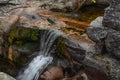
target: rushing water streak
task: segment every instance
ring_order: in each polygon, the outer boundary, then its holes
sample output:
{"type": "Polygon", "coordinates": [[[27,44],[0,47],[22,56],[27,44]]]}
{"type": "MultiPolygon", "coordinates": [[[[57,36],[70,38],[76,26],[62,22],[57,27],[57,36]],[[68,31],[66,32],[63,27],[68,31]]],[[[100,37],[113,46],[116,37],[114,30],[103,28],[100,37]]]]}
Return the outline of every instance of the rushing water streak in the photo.
{"type": "Polygon", "coordinates": [[[62,33],[61,32],[57,30],[50,29],[48,30],[42,30],[40,34],[40,50],[38,54],[38,56],[37,56],[30,62],[28,66],[17,78],[17,80],[38,80],[39,76],[46,67],[51,63],[53,59],[50,55],[51,54],[52,46],[54,42],[62,33]]]}

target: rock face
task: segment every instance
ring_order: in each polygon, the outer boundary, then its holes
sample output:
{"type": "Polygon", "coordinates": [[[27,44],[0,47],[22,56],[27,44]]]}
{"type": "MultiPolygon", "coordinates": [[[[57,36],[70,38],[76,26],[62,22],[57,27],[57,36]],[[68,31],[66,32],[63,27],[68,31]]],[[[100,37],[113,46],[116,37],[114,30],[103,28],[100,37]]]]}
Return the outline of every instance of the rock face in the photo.
{"type": "Polygon", "coordinates": [[[120,1],[118,0],[114,0],[116,1],[112,1],[109,7],[105,10],[105,14],[102,20],[102,16],[100,19],[100,17],[98,18],[90,24],[90,26],[87,31],[89,38],[93,40],[95,42],[96,42],[97,49],[96,47],[96,49],[98,53],[106,53],[105,50],[109,53],[113,55],[117,58],[120,58],[120,44],[119,46],[120,42],[120,1]]]}
{"type": "Polygon", "coordinates": [[[107,27],[108,29],[108,35],[105,41],[105,44],[108,52],[113,54],[114,55],[118,58],[120,58],[120,44],[119,46],[120,42],[120,0],[113,0],[110,5],[105,11],[105,14],[103,20],[103,26],[107,27]]]}
{"type": "Polygon", "coordinates": [[[103,20],[103,25],[106,27],[114,29],[118,31],[120,31],[120,0],[113,0],[109,7],[105,10],[105,14],[103,20]]]}
{"type": "Polygon", "coordinates": [[[117,58],[120,58],[120,44],[119,46],[120,42],[120,32],[109,28],[103,26],[102,23],[103,18],[102,17],[98,17],[96,20],[91,23],[89,29],[88,27],[87,33],[90,39],[94,41],[95,43],[96,41],[96,47],[95,45],[96,51],[96,52],[100,54],[100,53],[104,54],[102,53],[106,53],[106,51],[112,55],[113,55],[117,58]]]}
{"type": "Polygon", "coordinates": [[[2,72],[0,72],[0,80],[17,80],[12,77],[2,72]]]}
{"type": "MultiPolygon", "coordinates": [[[[120,66],[119,68],[120,64],[118,60],[115,59],[120,59],[120,0],[113,0],[110,5],[105,11],[105,13],[104,17],[100,17],[96,18],[93,22],[91,22],[90,26],[87,31],[88,37],[96,43],[95,48],[96,53],[100,53],[99,54],[94,60],[96,61],[102,60],[98,63],[100,64],[102,62],[105,66],[103,67],[106,67],[107,71],[107,72],[112,78],[112,80],[119,80],[120,78],[118,75],[119,75],[120,71],[120,66]],[[104,57],[105,58],[99,58],[99,60],[97,58],[101,56],[102,53],[104,57]],[[102,61],[103,59],[103,63],[102,61]],[[105,54],[107,55],[104,55],[105,54]]],[[[92,57],[91,57],[92,59],[94,58],[92,57]]],[[[94,57],[96,56],[95,54],[94,57]]]]}
{"type": "MultiPolygon", "coordinates": [[[[118,58],[120,58],[120,32],[119,32],[115,30],[109,29],[108,32],[108,36],[106,38],[105,43],[107,51],[113,55],[118,58]]],[[[119,25],[119,27],[120,27],[120,26],[119,25]]]]}
{"type": "Polygon", "coordinates": [[[103,26],[102,23],[103,17],[99,17],[91,23],[90,26],[87,31],[88,37],[95,42],[96,42],[96,45],[94,46],[95,48],[95,52],[99,54],[98,56],[94,55],[94,56],[95,57],[91,56],[87,58],[85,58],[85,60],[89,59],[88,60],[87,62],[82,62],[89,65],[91,65],[91,61],[92,62],[94,63],[93,67],[95,67],[94,65],[96,64],[97,68],[104,71],[112,77],[112,80],[119,80],[120,77],[118,76],[120,72],[119,68],[120,69],[119,65],[120,67],[120,63],[116,60],[116,58],[119,59],[120,57],[120,32],[109,28],[103,26]],[[104,55],[104,54],[107,53],[107,55],[111,56],[110,57],[104,55]],[[102,54],[105,56],[103,57],[105,58],[100,57],[101,55],[102,54]],[[99,63],[97,64],[95,63],[99,63]],[[106,52],[105,51],[106,49],[106,52]],[[110,58],[111,57],[113,58],[110,58]],[[99,67],[100,66],[102,67],[99,67]]]}
{"type": "Polygon", "coordinates": [[[107,32],[105,27],[103,27],[102,22],[103,17],[97,17],[99,18],[95,18],[97,19],[95,20],[92,22],[91,22],[90,26],[87,31],[88,37],[95,42],[96,42],[96,47],[95,45],[96,51],[98,54],[102,53],[104,46],[104,41],[107,35],[107,32]]]}
{"type": "Polygon", "coordinates": [[[105,11],[105,14],[103,20],[103,26],[107,27],[109,30],[108,31],[108,35],[105,41],[105,44],[108,52],[113,54],[114,55],[118,58],[120,58],[120,44],[119,46],[120,42],[120,0],[113,0],[110,5],[105,11]]]}

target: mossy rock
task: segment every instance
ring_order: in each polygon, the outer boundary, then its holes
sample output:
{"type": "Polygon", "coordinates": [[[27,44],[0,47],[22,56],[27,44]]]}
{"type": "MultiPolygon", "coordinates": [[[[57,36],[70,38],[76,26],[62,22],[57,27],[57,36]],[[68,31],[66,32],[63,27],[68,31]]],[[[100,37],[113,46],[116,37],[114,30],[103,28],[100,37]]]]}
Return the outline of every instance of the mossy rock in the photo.
{"type": "Polygon", "coordinates": [[[18,69],[22,67],[27,63],[28,63],[29,59],[27,55],[25,54],[20,54],[19,57],[13,56],[13,63],[15,64],[18,69]]]}
{"type": "Polygon", "coordinates": [[[0,72],[4,72],[12,76],[16,76],[17,72],[17,69],[14,63],[10,60],[1,56],[0,57],[0,72]]]}
{"type": "Polygon", "coordinates": [[[40,31],[39,29],[26,28],[22,27],[17,27],[13,29],[12,29],[9,34],[8,39],[8,43],[11,44],[15,44],[19,46],[20,46],[26,43],[27,42],[34,42],[38,41],[40,36],[39,37],[40,31]]]}
{"type": "Polygon", "coordinates": [[[65,45],[66,39],[63,37],[59,37],[57,43],[56,51],[58,56],[61,57],[65,57],[65,56],[64,52],[66,48],[66,43],[65,45]]]}
{"type": "Polygon", "coordinates": [[[40,34],[40,30],[35,28],[36,29],[32,28],[18,27],[16,27],[12,29],[9,33],[7,37],[7,43],[8,49],[10,46],[14,46],[15,48],[13,50],[12,62],[16,65],[17,68],[20,68],[28,62],[29,60],[28,56],[35,51],[38,50],[39,46],[40,34]],[[22,50],[24,49],[28,50],[26,51],[22,50]],[[28,53],[30,54],[27,54],[28,53]]]}

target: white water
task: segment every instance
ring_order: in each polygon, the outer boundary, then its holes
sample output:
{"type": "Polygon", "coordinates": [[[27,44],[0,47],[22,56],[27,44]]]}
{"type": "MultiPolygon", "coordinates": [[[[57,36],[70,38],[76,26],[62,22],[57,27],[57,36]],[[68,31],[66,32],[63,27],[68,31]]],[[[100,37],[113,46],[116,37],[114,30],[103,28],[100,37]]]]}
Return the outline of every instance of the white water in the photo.
{"type": "Polygon", "coordinates": [[[53,59],[52,57],[45,57],[41,55],[40,55],[36,57],[35,57],[28,66],[28,68],[24,71],[25,72],[21,74],[18,78],[20,80],[33,80],[36,74],[40,72],[38,71],[41,71],[46,67],[50,64],[48,63],[51,63],[53,59]]]}
{"type": "Polygon", "coordinates": [[[39,76],[50,63],[52,62],[53,58],[51,57],[52,47],[52,46],[55,41],[62,33],[60,31],[56,30],[43,30],[42,32],[41,30],[40,39],[40,50],[37,57],[36,57],[30,62],[28,66],[17,78],[17,80],[38,80],[39,76]]]}

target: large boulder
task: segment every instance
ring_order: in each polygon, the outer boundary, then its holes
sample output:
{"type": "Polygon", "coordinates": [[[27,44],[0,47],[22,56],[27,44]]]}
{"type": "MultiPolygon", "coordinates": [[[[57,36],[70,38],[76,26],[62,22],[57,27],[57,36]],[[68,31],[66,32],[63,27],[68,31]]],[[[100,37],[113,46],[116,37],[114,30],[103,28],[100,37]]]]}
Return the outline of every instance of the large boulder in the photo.
{"type": "Polygon", "coordinates": [[[66,39],[66,50],[64,51],[67,51],[70,55],[72,59],[78,62],[82,61],[83,59],[84,61],[86,50],[82,47],[80,46],[78,41],[72,38],[68,37],[66,39]]]}
{"type": "Polygon", "coordinates": [[[90,61],[91,62],[95,64],[94,65],[98,66],[97,68],[105,71],[105,73],[106,71],[108,76],[111,76],[111,79],[114,80],[118,80],[120,79],[119,74],[120,76],[120,66],[119,68],[120,64],[119,61],[116,59],[120,59],[120,0],[113,0],[109,7],[105,10],[105,13],[104,17],[100,17],[96,18],[93,22],[91,22],[90,26],[87,30],[88,37],[96,43],[95,48],[95,52],[97,53],[101,53],[101,54],[97,55],[90,56],[84,60],[85,61],[85,62],[82,62],[87,64],[90,65],[90,61]],[[99,64],[102,67],[99,68],[99,64]],[[103,54],[104,55],[100,55],[102,54],[103,54]],[[98,64],[96,64],[97,62],[98,64]],[[86,61],[85,60],[88,60],[86,61]]]}
{"type": "Polygon", "coordinates": [[[116,58],[120,58],[120,44],[119,46],[120,42],[120,32],[109,28],[103,26],[102,23],[103,18],[102,17],[98,17],[97,19],[92,22],[91,22],[90,26],[87,31],[88,37],[95,42],[96,42],[96,47],[95,45],[96,51],[96,52],[100,54],[101,53],[106,53],[106,51],[111,54],[115,56],[116,58]]]}
{"type": "Polygon", "coordinates": [[[108,34],[105,40],[105,44],[107,51],[118,58],[120,58],[120,32],[119,32],[115,30],[109,29],[108,32],[108,34]]]}
{"type": "Polygon", "coordinates": [[[0,80],[17,80],[7,74],[2,72],[0,72],[0,80]]]}
{"type": "Polygon", "coordinates": [[[120,64],[118,60],[116,60],[116,58],[120,58],[120,32],[109,28],[103,26],[102,23],[103,17],[99,17],[96,19],[92,22],[91,22],[90,26],[87,30],[88,37],[96,43],[95,47],[94,45],[95,52],[92,52],[96,54],[94,54],[91,56],[86,57],[82,63],[84,63],[84,64],[95,68],[101,71],[105,71],[103,72],[107,73],[108,76],[111,76],[112,80],[119,80],[120,78],[119,76],[118,76],[120,72],[119,68],[120,70],[120,64]],[[99,55],[95,55],[97,54],[95,53],[99,53],[99,55]],[[103,54],[107,53],[106,54],[106,55],[103,54]],[[105,51],[106,49],[106,53],[105,51]],[[101,55],[102,54],[104,55],[101,55]]]}
{"type": "Polygon", "coordinates": [[[107,35],[107,33],[106,29],[102,24],[103,17],[99,17],[95,19],[95,20],[91,22],[90,26],[87,30],[88,37],[93,41],[96,42],[96,46],[95,46],[97,54],[98,53],[99,54],[103,52],[104,45],[104,41],[107,35]]]}
{"type": "Polygon", "coordinates": [[[106,37],[107,33],[107,31],[106,31],[104,26],[102,24],[103,17],[98,17],[93,21],[91,22],[89,27],[87,31],[88,34],[93,34],[91,35],[87,35],[95,42],[100,42],[106,37]]]}
{"type": "Polygon", "coordinates": [[[103,25],[106,27],[114,29],[118,31],[120,31],[120,0],[113,0],[109,7],[107,9],[106,7],[105,14],[103,20],[103,25]]]}
{"type": "Polygon", "coordinates": [[[98,74],[99,75],[99,77],[102,73],[102,79],[101,78],[100,76],[99,78],[96,80],[100,80],[99,79],[101,80],[119,80],[120,78],[119,74],[120,76],[120,65],[119,61],[115,59],[104,55],[105,56],[99,55],[95,55],[87,57],[84,59],[85,60],[81,62],[87,66],[85,68],[88,72],[89,70],[91,75],[93,72],[96,76],[96,78],[98,74]],[[106,79],[105,77],[105,73],[106,75],[109,79],[106,79]],[[92,69],[93,67],[93,71],[92,69]],[[89,68],[90,67],[92,68],[89,68]]]}

